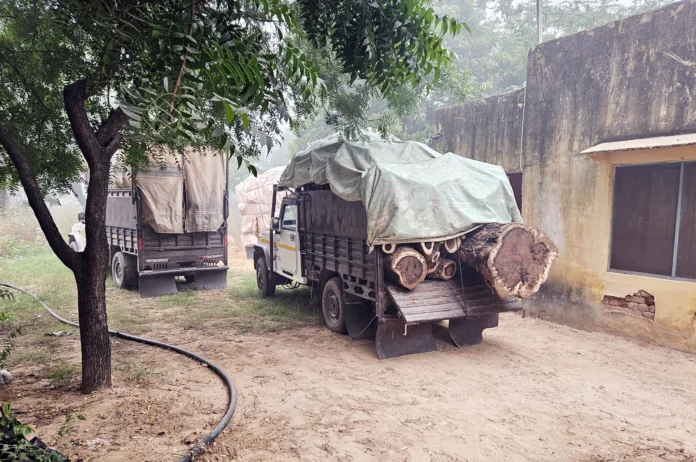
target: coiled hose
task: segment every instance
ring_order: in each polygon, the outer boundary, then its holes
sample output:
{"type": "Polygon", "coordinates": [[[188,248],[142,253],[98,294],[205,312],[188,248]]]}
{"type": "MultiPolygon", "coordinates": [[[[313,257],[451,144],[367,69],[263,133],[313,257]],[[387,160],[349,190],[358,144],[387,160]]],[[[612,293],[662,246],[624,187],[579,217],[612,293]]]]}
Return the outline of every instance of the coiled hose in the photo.
{"type": "MultiPolygon", "coordinates": [[[[190,358],[204,364],[221,378],[228,390],[228,407],[226,413],[218,424],[204,439],[202,444],[193,446],[188,450],[186,455],[178,459],[177,462],[191,462],[194,458],[203,454],[207,448],[221,433],[228,425],[235,411],[237,402],[237,391],[231,379],[225,371],[210,361],[192,352],[179,347],[117,331],[109,330],[109,334],[115,337],[137,342],[175,352],[190,358]]],[[[79,329],[79,324],[63,318],[46,305],[37,295],[28,291],[10,284],[0,282],[0,286],[6,287],[23,293],[33,298],[42,305],[45,310],[53,317],[62,323],[79,329]]]]}

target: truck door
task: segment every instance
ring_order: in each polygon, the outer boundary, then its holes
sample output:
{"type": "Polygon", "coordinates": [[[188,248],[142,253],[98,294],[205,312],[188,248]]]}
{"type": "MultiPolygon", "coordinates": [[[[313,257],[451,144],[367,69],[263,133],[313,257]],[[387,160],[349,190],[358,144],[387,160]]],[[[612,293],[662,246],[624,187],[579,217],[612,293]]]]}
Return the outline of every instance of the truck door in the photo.
{"type": "Polygon", "coordinates": [[[297,271],[297,247],[298,243],[297,232],[297,206],[293,204],[286,204],[282,209],[281,213],[280,228],[276,234],[274,242],[277,268],[282,273],[287,276],[293,276],[297,271]]]}

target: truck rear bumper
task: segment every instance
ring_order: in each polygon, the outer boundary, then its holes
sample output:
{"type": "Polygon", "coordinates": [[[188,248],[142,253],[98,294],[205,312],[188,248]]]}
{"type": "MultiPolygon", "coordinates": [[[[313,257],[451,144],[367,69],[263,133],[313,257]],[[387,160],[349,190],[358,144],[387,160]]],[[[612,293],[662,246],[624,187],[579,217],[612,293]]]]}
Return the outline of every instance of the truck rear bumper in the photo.
{"type": "Polygon", "coordinates": [[[174,276],[188,274],[193,273],[197,274],[205,272],[227,271],[230,268],[227,266],[216,266],[212,267],[182,267],[174,269],[162,270],[148,270],[139,272],[139,277],[148,277],[162,275],[170,275],[174,276]]]}

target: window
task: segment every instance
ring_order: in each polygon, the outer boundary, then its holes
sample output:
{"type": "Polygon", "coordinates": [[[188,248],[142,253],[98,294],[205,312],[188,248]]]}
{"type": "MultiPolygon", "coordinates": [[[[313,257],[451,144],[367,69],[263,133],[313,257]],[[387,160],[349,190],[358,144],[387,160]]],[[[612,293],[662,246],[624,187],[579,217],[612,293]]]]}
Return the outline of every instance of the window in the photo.
{"type": "Polygon", "coordinates": [[[297,205],[286,205],[284,208],[282,221],[281,224],[281,229],[292,231],[296,231],[297,227],[297,205]]]}
{"type": "Polygon", "coordinates": [[[696,162],[656,164],[617,167],[615,172],[610,268],[620,270],[684,278],[696,278],[696,162]]]}

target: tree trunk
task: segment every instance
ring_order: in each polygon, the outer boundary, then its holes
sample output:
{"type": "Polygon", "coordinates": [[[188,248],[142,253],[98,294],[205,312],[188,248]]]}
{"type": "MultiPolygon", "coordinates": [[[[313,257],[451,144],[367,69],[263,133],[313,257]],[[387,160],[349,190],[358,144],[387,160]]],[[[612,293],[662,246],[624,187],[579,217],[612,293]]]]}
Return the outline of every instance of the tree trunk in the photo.
{"type": "Polygon", "coordinates": [[[516,296],[524,299],[536,293],[541,285],[547,278],[552,262],[557,255],[557,248],[547,236],[537,230],[518,223],[504,224],[487,224],[466,235],[461,244],[460,253],[462,261],[478,271],[492,291],[502,298],[516,296]]]}
{"type": "Polygon", "coordinates": [[[392,255],[387,255],[384,260],[385,275],[390,279],[410,290],[414,289],[417,285],[425,279],[427,272],[427,263],[424,257],[419,252],[412,248],[407,246],[399,246],[392,255]]]}
{"type": "Polygon", "coordinates": [[[82,361],[82,393],[89,393],[100,388],[111,386],[111,350],[107,319],[105,285],[109,254],[108,242],[105,236],[105,222],[109,175],[109,163],[101,159],[91,165],[85,212],[86,247],[75,271],[78,290],[78,307],[82,361]]]}

